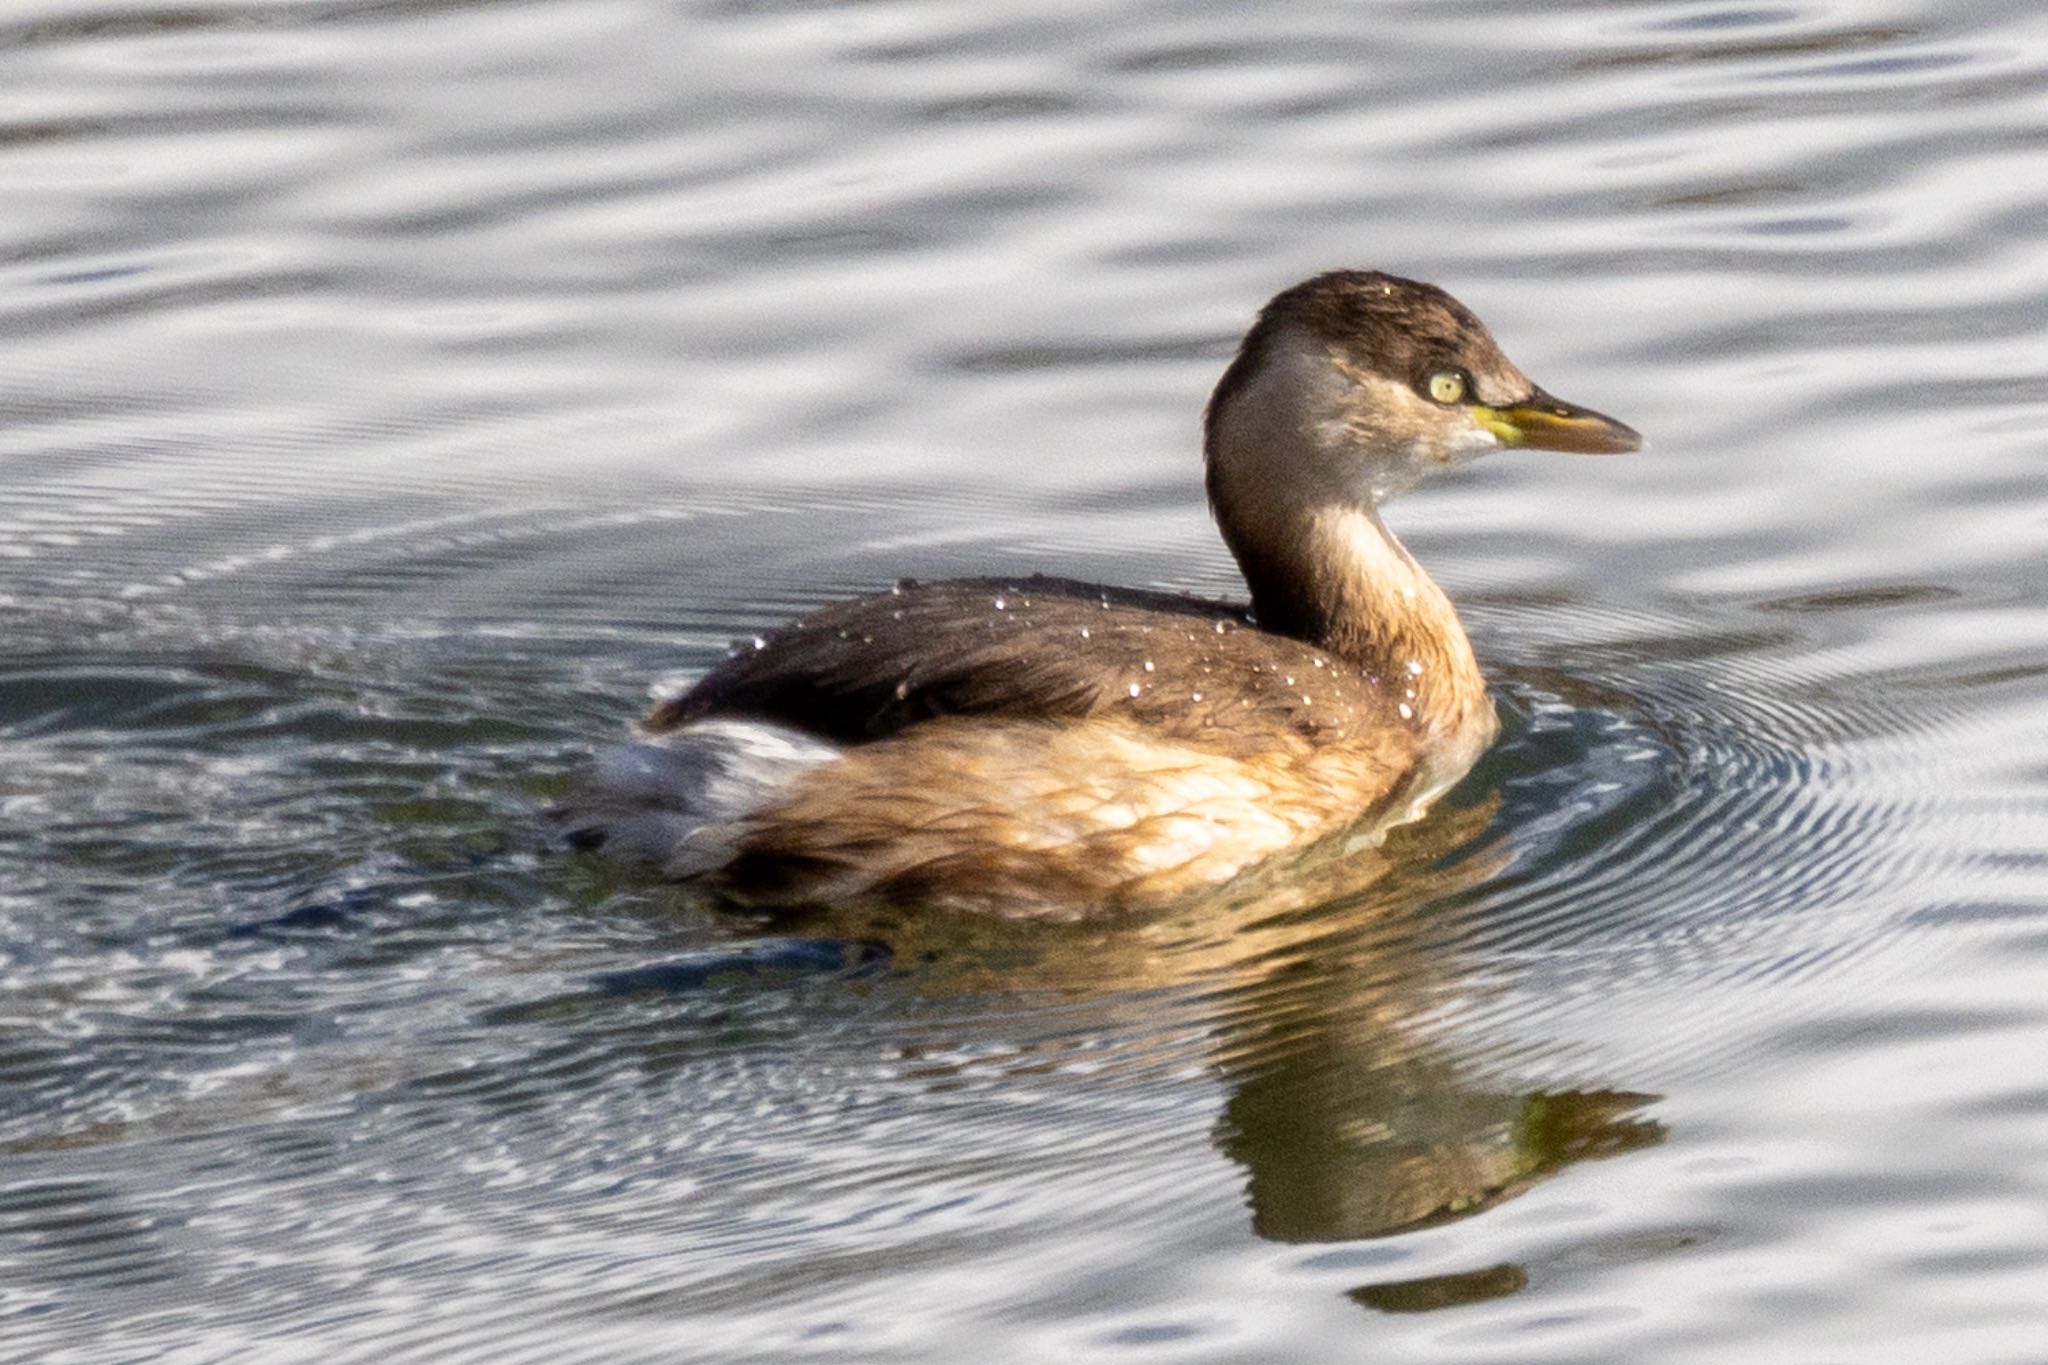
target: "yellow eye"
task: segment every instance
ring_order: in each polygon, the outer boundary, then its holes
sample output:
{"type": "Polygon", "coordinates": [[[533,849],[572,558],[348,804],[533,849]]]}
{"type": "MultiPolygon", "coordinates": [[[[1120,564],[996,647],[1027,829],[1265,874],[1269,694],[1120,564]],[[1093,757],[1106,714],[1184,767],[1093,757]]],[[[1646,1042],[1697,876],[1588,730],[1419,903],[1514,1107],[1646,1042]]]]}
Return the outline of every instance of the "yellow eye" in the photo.
{"type": "Polygon", "coordinates": [[[1433,373],[1428,380],[1428,395],[1438,403],[1448,405],[1460,402],[1465,397],[1467,385],[1465,377],[1460,372],[1447,370],[1433,373]]]}

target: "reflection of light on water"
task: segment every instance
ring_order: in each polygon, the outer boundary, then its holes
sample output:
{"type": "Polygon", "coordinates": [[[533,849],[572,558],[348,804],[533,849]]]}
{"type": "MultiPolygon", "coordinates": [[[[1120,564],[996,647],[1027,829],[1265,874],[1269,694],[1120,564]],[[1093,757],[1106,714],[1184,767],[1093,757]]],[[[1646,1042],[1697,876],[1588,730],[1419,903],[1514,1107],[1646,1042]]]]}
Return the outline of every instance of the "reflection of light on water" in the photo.
{"type": "MultiPolygon", "coordinates": [[[[822,1180],[845,1217],[876,1181],[904,1191],[906,1228],[949,1198],[997,1225],[1044,1228],[1020,1190],[1002,1214],[984,1173],[932,1170],[924,1142],[1053,1144],[1102,1157],[1100,1173],[1059,1166],[1071,1197],[1130,1208],[1136,1224],[1170,1221],[1176,1168],[1134,1179],[1135,1143],[1192,1130],[1235,1168],[1249,1230],[1285,1242],[1440,1236],[1552,1181],[1604,1180],[1665,1136],[1664,1107],[1641,1108],[1673,1076],[1740,1068],[1757,1030],[1800,1009],[1788,981],[1827,979],[1897,940],[1901,927],[1865,905],[1887,878],[1909,882],[1936,867],[1902,837],[1926,812],[1896,795],[1896,739],[1939,713],[1856,715],[1837,684],[1760,665],[1787,641],[1652,623],[1686,652],[1560,630],[1572,667],[1500,670],[1509,737],[1438,814],[1394,839],[1395,878],[1310,866],[1288,881],[1292,903],[1039,939],[926,925],[818,926],[843,941],[890,940],[897,966],[887,973],[705,971],[688,991],[532,1012],[632,964],[748,937],[751,926],[678,911],[662,890],[565,865],[517,835],[546,797],[521,785],[579,767],[588,745],[564,732],[618,698],[619,665],[591,674],[587,642],[669,650],[630,622],[437,624],[246,621],[224,630],[216,612],[183,674],[106,712],[129,757],[84,776],[67,733],[29,767],[44,866],[94,878],[91,896],[45,879],[37,898],[91,916],[110,879],[139,887],[176,869],[154,931],[163,947],[133,954],[117,994],[90,993],[109,963],[88,939],[38,975],[67,1032],[101,1059],[90,1083],[43,1081],[75,1099],[61,1138],[83,1150],[360,1103],[366,1087],[411,1123],[449,1104],[550,1105],[563,1088],[670,1067],[734,1106],[800,1087],[781,1137],[669,1098],[656,1109],[683,1134],[776,1169],[778,1190],[822,1180]],[[1611,1111],[1548,1157],[1528,1140],[1527,1115],[1604,1091],[1611,1111]],[[844,1033],[823,1073],[801,1082],[761,1048],[814,1057],[826,1018],[844,1033]],[[825,1158],[876,1110],[919,1136],[825,1158]],[[337,1001],[282,1033],[266,1022],[273,993],[337,1001]],[[112,846],[64,830],[140,810],[157,815],[112,846]],[[1697,1020],[1741,998],[1745,1028],[1703,1033],[1697,1020]],[[926,1111],[926,1095],[974,1094],[965,1112],[926,1111]],[[170,1084],[133,1069],[179,1055],[170,1084]],[[223,923],[277,927],[228,942],[223,923]],[[1626,1017],[1637,1038],[1600,1025],[1626,1017]]],[[[423,520],[361,549],[436,557],[545,537],[696,527],[698,518],[657,510],[514,525],[423,520]]],[[[1356,1303],[1392,1313],[1526,1295],[1527,1260],[1427,1274],[1350,1273],[1356,1303]]],[[[772,1264],[779,1239],[820,1225],[800,1218],[732,1232],[772,1264]]],[[[816,524],[779,509],[750,518],[756,527],[816,524]]],[[[728,631],[696,626],[707,660],[728,631]]]]}
{"type": "Polygon", "coordinates": [[[1256,34],[1223,7],[437,5],[140,11],[43,0],[0,26],[0,141],[0,911],[0,1266],[23,1355],[580,1353],[589,1357],[1083,1359],[1131,1355],[1617,1360],[2024,1356],[2040,1338],[2042,707],[2039,160],[2039,8],[1908,3],[1879,22],[1810,5],[1265,7],[1256,34]],[[899,923],[888,970],[723,970],[780,933],[547,851],[533,819],[635,706],[642,679],[693,676],[732,639],[900,575],[1031,572],[1234,592],[1198,494],[1196,411],[1252,306],[1284,282],[1335,264],[1391,267],[1453,285],[1530,363],[1651,434],[1642,458],[1603,466],[1506,458],[1395,513],[1462,603],[1513,721],[1507,741],[1434,819],[1397,835],[1392,883],[1324,862],[1217,914],[1039,938],[899,923]],[[1531,1161],[1530,1108],[1597,1094],[1665,1096],[1590,1132],[1665,1136],[1605,1160],[1531,1161]],[[667,961],[700,967],[697,986],[592,997],[592,981],[667,961]]]}

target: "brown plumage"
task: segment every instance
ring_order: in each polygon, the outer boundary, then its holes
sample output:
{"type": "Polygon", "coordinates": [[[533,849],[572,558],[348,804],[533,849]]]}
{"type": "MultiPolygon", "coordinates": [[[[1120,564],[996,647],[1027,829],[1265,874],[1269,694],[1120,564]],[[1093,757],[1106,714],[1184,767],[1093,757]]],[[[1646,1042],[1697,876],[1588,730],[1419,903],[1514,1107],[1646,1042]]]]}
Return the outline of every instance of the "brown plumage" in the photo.
{"type": "Polygon", "coordinates": [[[1287,290],[1269,303],[1216,390],[1204,426],[1210,502],[1251,589],[1253,607],[1041,577],[913,584],[820,611],[741,649],[684,695],[659,705],[642,725],[649,745],[629,780],[599,786],[575,818],[584,844],[630,843],[677,875],[753,903],[793,904],[869,895],[1018,916],[1066,918],[1160,903],[1223,881],[1265,858],[1362,824],[1370,831],[1418,814],[1491,741],[1495,717],[1455,609],[1379,521],[1379,503],[1433,470],[1507,444],[1582,450],[1633,449],[1639,438],[1618,423],[1546,396],[1504,357],[1478,320],[1437,288],[1390,276],[1340,271],[1287,290]],[[768,778],[753,779],[730,752],[737,723],[796,746],[768,778]]]}
{"type": "Polygon", "coordinates": [[[827,738],[855,742],[885,738],[945,716],[990,715],[1033,721],[1078,720],[1112,713],[1167,734],[1183,735],[1220,725],[1222,743],[1237,735],[1256,753],[1267,730],[1276,726],[1312,735],[1349,724],[1383,724],[1389,711],[1376,678],[1324,648],[1257,629],[1243,605],[1033,575],[1025,578],[959,579],[924,585],[907,580],[888,592],[824,609],[744,647],[685,694],[658,705],[644,724],[658,734],[719,713],[771,716],[827,738]]]}

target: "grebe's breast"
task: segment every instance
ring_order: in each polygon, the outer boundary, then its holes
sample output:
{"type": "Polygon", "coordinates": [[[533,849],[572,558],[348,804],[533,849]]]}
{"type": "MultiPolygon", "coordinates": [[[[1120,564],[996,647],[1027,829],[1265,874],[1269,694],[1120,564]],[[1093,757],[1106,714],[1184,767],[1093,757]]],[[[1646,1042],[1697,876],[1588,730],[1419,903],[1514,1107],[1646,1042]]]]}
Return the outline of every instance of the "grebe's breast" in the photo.
{"type": "Polygon", "coordinates": [[[1244,757],[1297,741],[1332,746],[1367,740],[1388,753],[1425,747],[1427,723],[1407,706],[1415,680],[1398,667],[1388,676],[1296,639],[1260,631],[1242,604],[1037,576],[904,583],[895,590],[833,606],[734,648],[734,654],[685,694],[656,707],[642,728],[658,735],[707,718],[738,715],[768,719],[821,738],[852,743],[882,739],[943,717],[1070,723],[1104,719],[1244,757]]]}

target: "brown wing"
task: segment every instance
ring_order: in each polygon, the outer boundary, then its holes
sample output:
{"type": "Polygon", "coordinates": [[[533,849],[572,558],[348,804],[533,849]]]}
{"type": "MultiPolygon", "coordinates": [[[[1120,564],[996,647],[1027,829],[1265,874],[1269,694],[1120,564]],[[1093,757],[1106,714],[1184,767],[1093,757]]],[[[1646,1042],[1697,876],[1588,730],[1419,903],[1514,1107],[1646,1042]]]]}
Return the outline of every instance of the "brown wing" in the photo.
{"type": "Polygon", "coordinates": [[[1068,720],[1113,713],[1173,735],[1197,732],[1218,749],[1264,746],[1274,725],[1329,741],[1364,728],[1406,728],[1394,715],[1399,690],[1304,642],[1259,631],[1238,604],[1035,576],[1021,579],[959,579],[898,589],[824,609],[737,650],[686,694],[657,706],[643,724],[657,734],[712,715],[764,717],[845,743],[879,739],[934,717],[975,714],[1023,720],[1068,720]]]}

